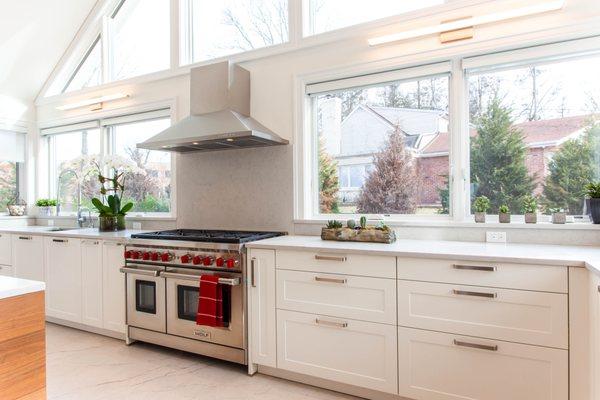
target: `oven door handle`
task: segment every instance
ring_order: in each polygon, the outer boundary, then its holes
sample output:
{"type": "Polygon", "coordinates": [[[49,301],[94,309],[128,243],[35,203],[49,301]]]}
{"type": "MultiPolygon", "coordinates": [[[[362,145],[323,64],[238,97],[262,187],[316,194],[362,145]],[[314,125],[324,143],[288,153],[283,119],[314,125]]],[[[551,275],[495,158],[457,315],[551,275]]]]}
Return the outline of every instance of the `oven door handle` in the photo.
{"type": "MultiPolygon", "coordinates": [[[[172,278],[192,281],[199,282],[200,278],[200,275],[192,275],[179,273],[169,272],[163,272],[160,276],[167,278],[172,278]]],[[[219,284],[231,286],[236,286],[240,285],[240,278],[227,278],[219,277],[219,284]]]]}
{"type": "Polygon", "coordinates": [[[159,277],[161,273],[161,271],[157,270],[148,270],[135,268],[127,267],[120,267],[120,272],[125,273],[129,273],[148,276],[159,277]]]}

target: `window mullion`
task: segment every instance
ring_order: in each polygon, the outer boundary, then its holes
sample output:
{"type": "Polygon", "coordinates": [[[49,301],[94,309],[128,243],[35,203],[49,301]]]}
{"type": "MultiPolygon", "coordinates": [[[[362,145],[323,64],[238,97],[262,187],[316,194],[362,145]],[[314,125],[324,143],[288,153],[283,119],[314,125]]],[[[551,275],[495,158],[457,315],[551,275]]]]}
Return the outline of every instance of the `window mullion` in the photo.
{"type": "Polygon", "coordinates": [[[102,49],[102,83],[106,83],[110,82],[112,74],[112,56],[111,47],[110,43],[112,38],[110,30],[111,30],[110,18],[108,16],[104,16],[102,20],[101,51],[102,49]]]}
{"type": "Polygon", "coordinates": [[[451,197],[450,201],[451,213],[454,221],[463,221],[470,214],[469,167],[469,134],[468,111],[468,96],[467,83],[460,58],[452,61],[451,87],[449,92],[450,124],[451,142],[449,155],[450,159],[451,173],[451,188],[450,193],[451,197]]]}
{"type": "Polygon", "coordinates": [[[181,38],[180,34],[181,30],[181,21],[180,17],[181,15],[180,8],[181,0],[170,0],[170,68],[173,69],[179,67],[180,63],[180,42],[181,38]]]}

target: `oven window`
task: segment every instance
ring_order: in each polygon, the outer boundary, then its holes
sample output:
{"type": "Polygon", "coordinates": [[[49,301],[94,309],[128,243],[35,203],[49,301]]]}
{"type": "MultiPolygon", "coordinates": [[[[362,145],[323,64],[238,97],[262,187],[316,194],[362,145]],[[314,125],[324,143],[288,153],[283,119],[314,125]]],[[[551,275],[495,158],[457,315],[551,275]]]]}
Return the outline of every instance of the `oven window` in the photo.
{"type": "MultiPolygon", "coordinates": [[[[198,286],[191,286],[177,285],[178,318],[182,320],[196,321],[196,317],[198,308],[199,288],[198,286]]],[[[225,327],[229,326],[231,305],[231,293],[229,287],[223,287],[223,322],[225,327]]]]}
{"type": "Polygon", "coordinates": [[[151,281],[136,280],[135,286],[136,296],[136,311],[145,313],[156,314],[156,283],[151,281]]]}

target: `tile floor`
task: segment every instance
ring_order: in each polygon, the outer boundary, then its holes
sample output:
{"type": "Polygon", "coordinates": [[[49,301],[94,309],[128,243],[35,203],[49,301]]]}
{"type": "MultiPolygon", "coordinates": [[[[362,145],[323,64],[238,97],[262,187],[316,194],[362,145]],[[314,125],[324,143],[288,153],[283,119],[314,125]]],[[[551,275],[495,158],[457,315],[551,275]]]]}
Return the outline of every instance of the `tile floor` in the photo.
{"type": "Polygon", "coordinates": [[[263,375],[248,376],[242,366],[178,351],[142,343],[126,346],[123,341],[52,324],[47,324],[47,375],[48,399],[53,400],[177,400],[182,399],[231,400],[244,399],[277,400],[281,399],[290,400],[350,400],[356,398],[337,393],[263,375]]]}

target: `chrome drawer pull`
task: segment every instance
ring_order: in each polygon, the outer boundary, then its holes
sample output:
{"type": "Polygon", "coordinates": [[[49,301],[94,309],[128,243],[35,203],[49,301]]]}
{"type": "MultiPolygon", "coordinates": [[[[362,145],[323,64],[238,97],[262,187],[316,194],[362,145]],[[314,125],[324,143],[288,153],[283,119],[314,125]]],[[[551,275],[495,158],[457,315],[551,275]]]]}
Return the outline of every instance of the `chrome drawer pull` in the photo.
{"type": "Polygon", "coordinates": [[[491,298],[495,298],[497,297],[497,293],[488,293],[482,292],[466,291],[453,289],[453,294],[458,295],[471,296],[480,297],[491,298]]]}
{"type": "Polygon", "coordinates": [[[328,261],[332,261],[343,262],[347,261],[347,257],[345,256],[331,256],[315,255],[315,259],[317,260],[328,261]]]}
{"type": "Polygon", "coordinates": [[[53,242],[60,243],[68,243],[68,240],[66,239],[53,239],[53,242]]]}
{"type": "MultiPolygon", "coordinates": [[[[193,281],[200,283],[200,275],[192,275],[180,273],[168,272],[163,272],[159,275],[166,278],[179,279],[193,281]]],[[[219,277],[218,283],[223,285],[232,286],[236,286],[240,285],[240,278],[229,278],[219,277]]],[[[161,271],[156,271],[159,272],[161,271]]]]}
{"type": "Polygon", "coordinates": [[[122,267],[118,270],[123,273],[128,273],[142,275],[148,276],[159,277],[161,271],[155,270],[146,270],[135,268],[122,267]]]}
{"type": "Polygon", "coordinates": [[[345,284],[347,283],[347,279],[345,278],[330,278],[315,276],[314,280],[318,282],[324,282],[341,284],[345,284]]]}
{"type": "Polygon", "coordinates": [[[495,345],[487,345],[472,343],[460,341],[455,339],[456,340],[453,340],[454,345],[464,347],[472,348],[490,351],[497,351],[499,346],[495,345]]]}
{"type": "Polygon", "coordinates": [[[494,266],[481,266],[471,265],[453,264],[453,268],[459,270],[466,270],[481,271],[492,272],[496,271],[497,268],[494,266]]]}
{"type": "Polygon", "coordinates": [[[315,321],[316,324],[322,325],[335,327],[344,328],[348,327],[348,323],[346,322],[337,322],[331,321],[321,320],[318,318],[316,318],[315,321]]]}
{"type": "Polygon", "coordinates": [[[19,236],[18,239],[23,240],[31,240],[34,239],[30,236],[19,236]]]}

